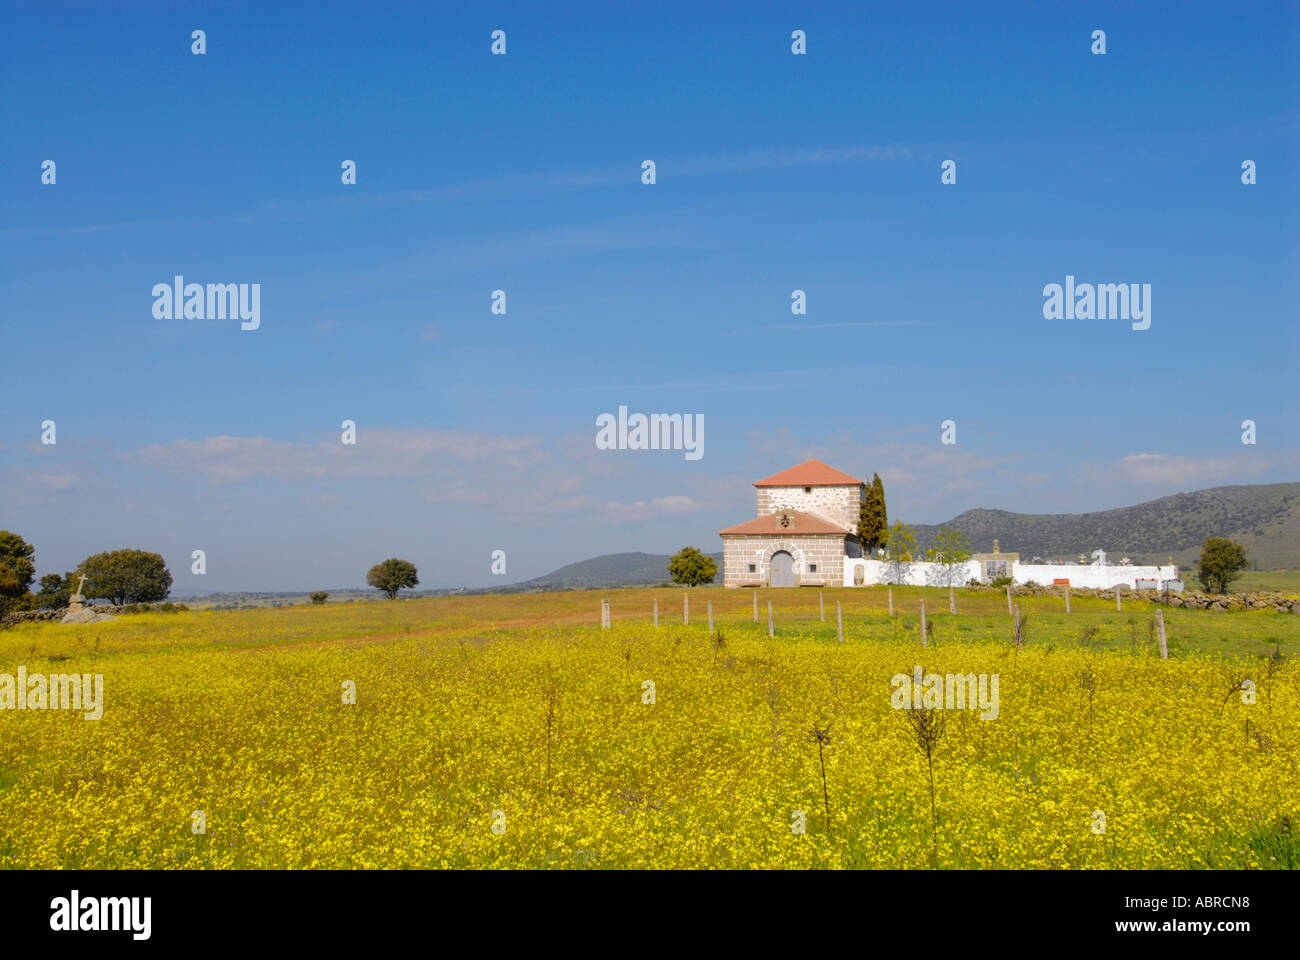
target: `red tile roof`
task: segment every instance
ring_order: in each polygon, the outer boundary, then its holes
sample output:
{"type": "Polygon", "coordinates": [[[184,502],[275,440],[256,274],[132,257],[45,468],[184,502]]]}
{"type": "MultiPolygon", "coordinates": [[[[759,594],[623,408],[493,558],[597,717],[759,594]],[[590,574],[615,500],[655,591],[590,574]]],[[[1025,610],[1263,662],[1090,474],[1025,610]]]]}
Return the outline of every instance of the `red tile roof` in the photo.
{"type": "Polygon", "coordinates": [[[752,484],[757,487],[784,487],[840,485],[856,485],[864,483],[858,479],[829,466],[820,460],[810,459],[790,468],[758,481],[752,484]]]}
{"type": "Polygon", "coordinates": [[[853,532],[816,514],[790,510],[762,516],[719,531],[721,535],[785,536],[806,535],[834,535],[842,537],[853,532]],[[789,526],[781,526],[782,517],[789,517],[789,526]]]}

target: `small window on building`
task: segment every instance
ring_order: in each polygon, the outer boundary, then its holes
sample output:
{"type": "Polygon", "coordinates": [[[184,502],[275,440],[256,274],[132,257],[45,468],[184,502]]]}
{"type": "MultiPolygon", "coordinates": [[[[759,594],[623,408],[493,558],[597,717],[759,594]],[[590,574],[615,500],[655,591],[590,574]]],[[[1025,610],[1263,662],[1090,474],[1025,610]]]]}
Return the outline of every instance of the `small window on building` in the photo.
{"type": "Polygon", "coordinates": [[[817,573],[817,564],[811,563],[809,566],[810,573],[817,573]]]}
{"type": "Polygon", "coordinates": [[[752,573],[756,572],[756,565],[751,562],[748,566],[748,572],[752,573]]]}
{"type": "Polygon", "coordinates": [[[812,492],[812,488],[809,486],[805,486],[803,489],[805,494],[809,494],[812,492]]]}

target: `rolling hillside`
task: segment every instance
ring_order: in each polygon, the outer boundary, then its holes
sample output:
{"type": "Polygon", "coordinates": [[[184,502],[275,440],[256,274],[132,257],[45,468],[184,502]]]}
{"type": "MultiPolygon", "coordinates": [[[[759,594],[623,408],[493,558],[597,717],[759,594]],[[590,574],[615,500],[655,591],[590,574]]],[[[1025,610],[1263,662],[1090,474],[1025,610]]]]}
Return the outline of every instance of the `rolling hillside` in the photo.
{"type": "MultiPolygon", "coordinates": [[[[977,509],[964,512],[946,524],[967,534],[975,551],[990,551],[995,537],[1003,551],[1019,552],[1023,561],[1038,556],[1050,560],[1071,560],[1100,547],[1116,562],[1125,554],[1137,562],[1166,562],[1170,557],[1182,567],[1195,564],[1202,542],[1210,536],[1225,536],[1244,545],[1249,559],[1259,570],[1300,568],[1300,483],[1279,484],[1228,486],[1172,495],[1133,506],[1082,514],[1022,514],[997,510],[977,509]]],[[[942,525],[923,525],[916,528],[918,544],[927,546],[942,525]]]]}
{"type": "MultiPolygon", "coordinates": [[[[524,582],[518,586],[525,589],[552,590],[641,585],[653,585],[668,582],[667,565],[671,556],[633,552],[606,555],[567,565],[545,575],[524,582]]],[[[721,572],[722,564],[722,553],[711,554],[721,572]]]]}

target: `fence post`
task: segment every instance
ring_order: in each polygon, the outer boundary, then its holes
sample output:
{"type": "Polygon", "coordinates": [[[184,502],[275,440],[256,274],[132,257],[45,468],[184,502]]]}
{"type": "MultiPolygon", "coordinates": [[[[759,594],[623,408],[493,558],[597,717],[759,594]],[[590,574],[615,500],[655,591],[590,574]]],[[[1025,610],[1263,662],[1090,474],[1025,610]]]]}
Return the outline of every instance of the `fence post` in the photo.
{"type": "Polygon", "coordinates": [[[843,632],[841,608],[841,603],[837,599],[836,604],[837,637],[839,643],[843,643],[843,632]]]}
{"type": "Polygon", "coordinates": [[[606,599],[602,599],[601,604],[601,624],[603,630],[609,628],[609,601],[606,599]]]}
{"type": "Polygon", "coordinates": [[[1017,604],[1013,608],[1013,616],[1014,638],[1017,647],[1021,647],[1021,627],[1020,612],[1017,604]]]}
{"type": "Polygon", "coordinates": [[[757,589],[755,589],[753,595],[753,622],[758,623],[759,621],[759,611],[758,604],[757,589]]]}
{"type": "Polygon", "coordinates": [[[892,588],[892,586],[888,588],[888,600],[889,616],[894,617],[894,610],[892,588]]]}
{"type": "Polygon", "coordinates": [[[1116,599],[1116,606],[1117,612],[1122,611],[1122,592],[1117,585],[1115,589],[1116,599]]]}
{"type": "Polygon", "coordinates": [[[1157,610],[1155,615],[1157,624],[1157,635],[1161,659],[1168,660],[1168,653],[1165,624],[1162,610],[1157,610]]]}
{"type": "Polygon", "coordinates": [[[824,598],[823,591],[819,591],[819,615],[822,622],[825,621],[824,598]]]}
{"type": "Polygon", "coordinates": [[[925,604],[923,598],[920,602],[920,630],[922,647],[927,646],[925,604]]]}
{"type": "Polygon", "coordinates": [[[708,620],[708,629],[710,634],[713,634],[714,626],[712,604],[711,600],[707,602],[708,620]]]}
{"type": "Polygon", "coordinates": [[[950,584],[949,603],[949,610],[950,614],[956,614],[957,611],[955,599],[955,589],[954,585],[950,584]]]}
{"type": "Polygon", "coordinates": [[[1014,616],[1011,588],[1009,584],[1006,589],[1008,612],[1008,616],[1014,616]]]}
{"type": "Polygon", "coordinates": [[[689,593],[684,593],[684,624],[689,625],[690,621],[689,606],[689,593]]]}
{"type": "Polygon", "coordinates": [[[769,599],[768,606],[768,629],[769,639],[774,638],[774,624],[772,603],[769,599]]]}
{"type": "Polygon", "coordinates": [[[659,607],[657,597],[653,602],[653,609],[654,627],[658,629],[659,623],[659,607]]]}
{"type": "Polygon", "coordinates": [[[1071,606],[1070,597],[1071,589],[1069,585],[1064,586],[1065,596],[1065,610],[1068,615],[1071,611],[1071,606]]]}

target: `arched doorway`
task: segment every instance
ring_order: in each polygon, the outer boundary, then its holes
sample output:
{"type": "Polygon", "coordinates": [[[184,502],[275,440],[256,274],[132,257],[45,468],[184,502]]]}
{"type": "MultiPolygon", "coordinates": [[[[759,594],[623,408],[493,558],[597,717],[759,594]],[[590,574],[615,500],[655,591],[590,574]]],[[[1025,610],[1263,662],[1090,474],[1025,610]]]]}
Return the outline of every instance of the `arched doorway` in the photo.
{"type": "Polygon", "coordinates": [[[770,574],[770,587],[796,587],[793,556],[788,551],[778,551],[771,557],[770,574]]]}

